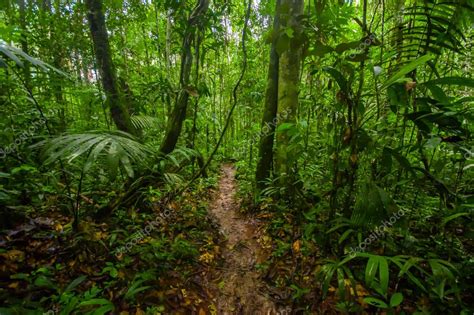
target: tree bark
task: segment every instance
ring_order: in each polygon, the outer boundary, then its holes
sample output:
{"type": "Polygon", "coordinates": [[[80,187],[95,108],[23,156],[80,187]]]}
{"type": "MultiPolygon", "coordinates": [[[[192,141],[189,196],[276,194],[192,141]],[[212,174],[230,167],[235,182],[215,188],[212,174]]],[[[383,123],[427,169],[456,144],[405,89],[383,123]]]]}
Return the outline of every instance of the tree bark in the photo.
{"type": "MultiPolygon", "coordinates": [[[[289,48],[281,53],[279,61],[278,98],[278,125],[287,124],[295,124],[298,107],[298,99],[300,74],[300,65],[302,56],[301,41],[301,26],[299,20],[299,16],[303,14],[304,0],[282,0],[281,7],[289,10],[281,14],[280,19],[282,28],[291,28],[293,31],[293,37],[289,39],[289,48]]],[[[286,130],[277,133],[277,143],[275,163],[275,170],[278,175],[283,175],[284,184],[292,185],[291,180],[288,176],[294,177],[292,169],[296,161],[296,157],[289,152],[290,138],[286,130]]],[[[286,34],[282,34],[279,36],[286,36],[286,34]]]]}
{"type": "Polygon", "coordinates": [[[119,130],[133,134],[137,134],[137,132],[131,123],[130,116],[125,105],[123,96],[120,92],[117,77],[116,70],[113,63],[111,55],[109,42],[102,5],[102,1],[98,0],[86,0],[85,4],[88,11],[87,14],[98,67],[100,74],[103,87],[107,98],[106,103],[110,111],[113,120],[119,130]]]}
{"type": "Polygon", "coordinates": [[[279,65],[279,57],[276,49],[276,45],[279,32],[279,20],[280,0],[276,1],[275,16],[273,24],[273,35],[274,37],[271,45],[266,92],[264,109],[261,128],[261,135],[259,147],[259,152],[256,171],[256,183],[259,190],[265,188],[265,180],[270,177],[273,161],[273,154],[274,134],[277,121],[276,121],[278,106],[278,87],[279,65]]]}
{"type": "Polygon", "coordinates": [[[164,154],[169,154],[174,150],[181,132],[183,122],[186,116],[186,112],[189,98],[190,88],[190,77],[193,61],[193,55],[191,51],[193,44],[196,26],[200,22],[202,17],[205,13],[209,5],[209,0],[198,0],[197,4],[189,18],[187,28],[184,35],[183,42],[183,47],[181,59],[180,86],[180,91],[177,97],[176,102],[169,119],[166,134],[159,150],[164,154]]]}
{"type": "MultiPolygon", "coordinates": [[[[27,35],[28,32],[27,27],[27,23],[26,19],[27,9],[26,5],[25,0],[18,0],[19,8],[19,19],[21,31],[21,36],[20,43],[22,51],[29,55],[29,51],[27,35]]],[[[23,73],[25,85],[29,88],[31,87],[31,74],[29,62],[25,62],[23,66],[23,73]]]]}

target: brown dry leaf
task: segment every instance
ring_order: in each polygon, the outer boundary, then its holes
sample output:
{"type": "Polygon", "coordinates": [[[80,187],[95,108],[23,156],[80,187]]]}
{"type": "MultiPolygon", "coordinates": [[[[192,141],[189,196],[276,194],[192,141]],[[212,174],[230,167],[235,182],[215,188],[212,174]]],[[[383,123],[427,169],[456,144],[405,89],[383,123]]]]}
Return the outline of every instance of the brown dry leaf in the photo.
{"type": "Polygon", "coordinates": [[[209,310],[211,315],[217,315],[217,308],[214,304],[210,304],[209,306],[209,310]]]}
{"type": "Polygon", "coordinates": [[[271,248],[272,246],[272,238],[266,235],[265,235],[260,239],[258,240],[260,244],[261,244],[263,248],[271,248]]]}
{"type": "Polygon", "coordinates": [[[107,237],[107,233],[105,233],[100,231],[96,231],[96,233],[95,231],[92,239],[98,241],[96,240],[101,240],[106,238],[107,237]]]}
{"type": "Polygon", "coordinates": [[[164,299],[164,295],[165,295],[163,291],[159,291],[153,290],[155,291],[151,291],[147,294],[146,295],[145,299],[148,301],[152,302],[156,302],[160,301],[164,299]]]}
{"type": "Polygon", "coordinates": [[[413,82],[407,82],[405,85],[406,92],[407,91],[409,91],[416,87],[417,83],[412,81],[413,82]]]}
{"type": "Polygon", "coordinates": [[[201,307],[199,310],[199,315],[206,315],[205,309],[204,311],[201,307]]]}
{"type": "Polygon", "coordinates": [[[63,231],[63,227],[60,223],[56,223],[54,226],[54,228],[57,232],[61,232],[63,231]]]}
{"type": "Polygon", "coordinates": [[[2,256],[8,260],[10,260],[20,262],[24,261],[25,257],[25,253],[24,252],[19,250],[14,249],[1,254],[0,255],[1,256],[2,256]]]}
{"type": "Polygon", "coordinates": [[[199,261],[207,263],[211,263],[214,259],[214,255],[210,253],[206,252],[201,255],[200,254],[199,261]]]}
{"type": "Polygon", "coordinates": [[[145,315],[145,313],[141,308],[137,308],[137,311],[136,309],[135,315],[145,315]]]}
{"type": "Polygon", "coordinates": [[[301,249],[301,242],[302,241],[298,240],[294,242],[292,247],[293,247],[294,252],[299,253],[301,249]]]}
{"type": "MultiPolygon", "coordinates": [[[[273,214],[269,213],[263,213],[256,216],[258,218],[272,218],[273,216],[273,214]]],[[[269,204],[267,203],[263,203],[260,208],[261,210],[265,209],[269,207],[269,204]]]]}
{"type": "Polygon", "coordinates": [[[18,288],[19,284],[19,282],[12,282],[14,283],[10,283],[8,286],[9,288],[14,289],[18,288]]]}
{"type": "Polygon", "coordinates": [[[94,274],[94,271],[92,267],[88,265],[87,266],[83,265],[82,264],[79,268],[80,270],[86,274],[90,275],[94,274]]]}
{"type": "Polygon", "coordinates": [[[355,153],[351,155],[350,158],[352,164],[356,164],[358,159],[357,153],[356,155],[355,153]]]}

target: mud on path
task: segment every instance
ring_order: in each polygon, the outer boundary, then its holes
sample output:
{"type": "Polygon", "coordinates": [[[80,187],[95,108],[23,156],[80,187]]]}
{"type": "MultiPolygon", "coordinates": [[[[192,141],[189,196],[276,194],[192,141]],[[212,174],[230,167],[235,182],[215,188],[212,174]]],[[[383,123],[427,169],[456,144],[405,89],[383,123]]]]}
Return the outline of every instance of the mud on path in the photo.
{"type": "Polygon", "coordinates": [[[263,262],[267,254],[258,243],[258,225],[251,219],[243,217],[239,212],[239,203],[235,197],[236,188],[235,177],[235,170],[231,164],[223,164],[219,185],[219,189],[216,193],[210,207],[210,213],[220,226],[220,231],[226,240],[222,245],[222,264],[210,272],[209,279],[216,293],[213,300],[219,315],[242,314],[262,315],[267,314],[285,314],[284,311],[278,310],[272,300],[266,293],[266,287],[264,281],[260,279],[260,274],[256,268],[256,264],[263,262]]]}

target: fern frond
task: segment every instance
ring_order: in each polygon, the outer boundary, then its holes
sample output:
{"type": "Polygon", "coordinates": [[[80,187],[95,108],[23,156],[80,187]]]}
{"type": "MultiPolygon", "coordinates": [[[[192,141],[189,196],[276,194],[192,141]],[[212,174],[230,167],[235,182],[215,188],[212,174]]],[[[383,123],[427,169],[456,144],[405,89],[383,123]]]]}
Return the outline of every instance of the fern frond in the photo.
{"type": "Polygon", "coordinates": [[[436,0],[432,1],[423,1],[417,0],[412,6],[405,8],[402,21],[398,22],[398,24],[389,31],[389,38],[397,42],[397,47],[400,63],[396,66],[401,66],[420,56],[430,52],[439,55],[444,49],[458,53],[465,51],[465,44],[466,40],[462,28],[466,21],[472,17],[473,8],[464,1],[461,0],[448,2],[436,0]]]}

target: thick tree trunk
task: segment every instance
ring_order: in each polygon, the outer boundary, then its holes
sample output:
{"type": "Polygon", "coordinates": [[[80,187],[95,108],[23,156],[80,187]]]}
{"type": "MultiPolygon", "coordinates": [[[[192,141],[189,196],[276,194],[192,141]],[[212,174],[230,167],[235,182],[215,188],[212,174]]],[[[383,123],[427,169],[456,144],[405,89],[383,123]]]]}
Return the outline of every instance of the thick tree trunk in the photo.
{"type": "Polygon", "coordinates": [[[196,25],[198,24],[205,13],[209,5],[209,0],[198,0],[198,3],[188,20],[187,28],[184,34],[180,78],[180,91],[177,97],[176,102],[168,122],[167,130],[163,141],[160,150],[164,154],[168,154],[174,150],[181,132],[183,122],[186,116],[186,112],[189,98],[190,88],[189,83],[193,60],[193,56],[191,50],[193,43],[196,25]]]}
{"type": "MultiPolygon", "coordinates": [[[[280,17],[282,28],[292,27],[294,33],[292,38],[289,38],[289,48],[281,53],[279,63],[278,96],[279,101],[278,106],[278,125],[286,124],[288,123],[292,124],[296,123],[296,118],[298,107],[299,80],[300,66],[302,53],[301,44],[301,26],[299,20],[299,16],[303,14],[304,0],[282,0],[281,7],[288,8],[288,12],[282,13],[280,17]]],[[[297,158],[289,151],[290,137],[286,131],[277,132],[277,145],[275,163],[275,170],[278,175],[294,175],[292,169],[297,158]]],[[[285,184],[291,185],[291,178],[286,178],[285,184]]]]}
{"type": "Polygon", "coordinates": [[[133,134],[137,134],[131,123],[130,117],[124,102],[122,94],[120,92],[115,68],[111,56],[109,41],[105,21],[105,17],[102,8],[102,1],[98,0],[86,0],[85,4],[88,11],[87,14],[97,62],[103,87],[107,98],[107,104],[110,110],[112,118],[119,130],[133,134]]]}
{"type": "Polygon", "coordinates": [[[273,154],[274,134],[277,121],[276,121],[278,105],[278,87],[279,65],[279,57],[276,50],[276,46],[279,30],[279,20],[280,0],[276,1],[275,16],[273,24],[273,30],[274,38],[272,42],[270,53],[270,58],[265,99],[265,104],[262,121],[260,142],[259,147],[259,153],[256,172],[256,183],[258,189],[263,189],[265,186],[265,180],[270,177],[273,161],[273,154]]]}

